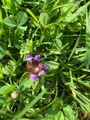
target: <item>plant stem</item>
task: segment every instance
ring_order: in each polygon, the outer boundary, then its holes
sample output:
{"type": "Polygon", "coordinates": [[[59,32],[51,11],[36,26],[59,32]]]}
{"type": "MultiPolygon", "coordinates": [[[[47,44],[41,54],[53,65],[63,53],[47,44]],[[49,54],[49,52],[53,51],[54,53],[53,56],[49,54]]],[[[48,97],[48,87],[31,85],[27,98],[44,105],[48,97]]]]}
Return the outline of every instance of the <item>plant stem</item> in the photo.
{"type": "Polygon", "coordinates": [[[15,115],[14,119],[16,120],[20,120],[18,119],[21,118],[33,105],[46,93],[46,90],[42,91],[39,95],[38,93],[38,96],[33,100],[25,107],[24,108],[22,111],[15,115]]]}

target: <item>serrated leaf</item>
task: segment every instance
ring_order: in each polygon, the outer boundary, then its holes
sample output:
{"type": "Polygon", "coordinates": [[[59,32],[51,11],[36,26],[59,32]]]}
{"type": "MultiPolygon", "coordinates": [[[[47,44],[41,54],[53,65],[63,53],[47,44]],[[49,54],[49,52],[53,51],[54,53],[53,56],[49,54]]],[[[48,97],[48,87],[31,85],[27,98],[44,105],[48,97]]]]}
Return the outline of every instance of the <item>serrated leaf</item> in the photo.
{"type": "Polygon", "coordinates": [[[8,26],[9,27],[13,28],[16,27],[16,23],[13,18],[12,16],[9,16],[4,19],[4,24],[8,26]]]}
{"type": "Polygon", "coordinates": [[[43,24],[43,26],[46,25],[49,21],[49,15],[46,13],[41,13],[39,17],[39,20],[42,26],[43,24]]]}
{"type": "Polygon", "coordinates": [[[5,69],[3,66],[2,70],[3,74],[8,75],[9,75],[10,72],[7,70],[7,66],[5,66],[5,69]]]}
{"type": "Polygon", "coordinates": [[[16,63],[12,61],[9,61],[7,65],[3,66],[2,69],[3,74],[10,75],[8,76],[13,75],[14,76],[15,75],[16,63]]]}
{"type": "Polygon", "coordinates": [[[24,12],[20,11],[17,15],[17,25],[20,26],[26,23],[28,18],[27,14],[24,12]]]}

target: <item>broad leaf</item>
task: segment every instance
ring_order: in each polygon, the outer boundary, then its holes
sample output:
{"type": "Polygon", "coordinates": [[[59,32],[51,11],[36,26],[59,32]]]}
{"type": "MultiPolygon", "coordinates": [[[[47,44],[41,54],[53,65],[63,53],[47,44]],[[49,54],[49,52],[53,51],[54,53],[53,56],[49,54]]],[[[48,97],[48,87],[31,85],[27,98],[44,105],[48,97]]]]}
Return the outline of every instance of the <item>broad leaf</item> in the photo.
{"type": "Polygon", "coordinates": [[[41,13],[39,17],[39,19],[40,23],[44,26],[45,25],[49,22],[49,15],[46,13],[41,13]]]}
{"type": "Polygon", "coordinates": [[[20,11],[17,15],[17,25],[20,26],[26,23],[28,18],[27,14],[24,12],[20,11]]]}
{"type": "Polygon", "coordinates": [[[27,75],[27,78],[26,75],[24,76],[23,76],[21,80],[22,80],[20,87],[22,90],[22,91],[26,89],[31,87],[33,83],[32,79],[31,81],[30,79],[27,75]]]}
{"type": "Polygon", "coordinates": [[[0,94],[5,95],[13,91],[15,87],[14,85],[5,85],[1,87],[0,88],[0,94]]]}
{"type": "Polygon", "coordinates": [[[7,17],[4,19],[4,25],[5,23],[8,27],[12,28],[16,27],[16,23],[11,15],[7,17]]]}
{"type": "Polygon", "coordinates": [[[62,43],[60,39],[56,39],[55,42],[55,44],[56,48],[61,49],[62,45],[62,43]]]}
{"type": "Polygon", "coordinates": [[[72,110],[74,109],[70,108],[72,107],[68,105],[63,108],[63,109],[65,116],[67,119],[68,120],[78,120],[76,118],[75,111],[72,110]]]}

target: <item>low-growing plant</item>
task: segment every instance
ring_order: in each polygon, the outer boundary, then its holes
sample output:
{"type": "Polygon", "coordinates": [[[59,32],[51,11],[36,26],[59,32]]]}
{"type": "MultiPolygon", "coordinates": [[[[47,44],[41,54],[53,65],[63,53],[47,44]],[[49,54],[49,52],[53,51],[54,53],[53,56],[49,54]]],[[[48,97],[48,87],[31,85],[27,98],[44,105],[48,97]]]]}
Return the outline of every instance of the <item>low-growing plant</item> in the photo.
{"type": "Polygon", "coordinates": [[[0,65],[0,119],[3,120],[80,120],[89,119],[90,117],[90,71],[89,67],[90,63],[90,45],[89,41],[90,33],[90,22],[89,24],[90,16],[90,1],[80,0],[81,1],[75,0],[35,0],[31,1],[25,0],[1,0],[0,3],[0,65]]]}

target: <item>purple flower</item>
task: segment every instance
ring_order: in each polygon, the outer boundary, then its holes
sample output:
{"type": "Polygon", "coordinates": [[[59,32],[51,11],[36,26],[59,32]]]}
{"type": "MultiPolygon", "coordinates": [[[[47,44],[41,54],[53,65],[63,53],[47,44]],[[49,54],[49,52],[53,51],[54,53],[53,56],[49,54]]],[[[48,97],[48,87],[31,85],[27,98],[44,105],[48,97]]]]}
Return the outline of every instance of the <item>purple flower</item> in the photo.
{"type": "Polygon", "coordinates": [[[41,76],[39,75],[44,75],[45,73],[45,71],[43,70],[41,70],[38,75],[41,76]]]}
{"type": "Polygon", "coordinates": [[[27,61],[32,62],[33,57],[30,55],[26,55],[25,58],[27,61]]]}
{"type": "Polygon", "coordinates": [[[39,55],[35,55],[34,60],[39,62],[40,60],[40,56],[39,55]]]}
{"type": "Polygon", "coordinates": [[[50,66],[44,64],[44,70],[46,70],[50,69],[50,66]]]}
{"type": "Polygon", "coordinates": [[[27,69],[29,73],[30,77],[30,79],[34,81],[40,76],[46,74],[45,70],[49,70],[47,69],[51,68],[47,65],[42,63],[40,57],[40,55],[35,55],[34,57],[30,55],[26,55],[26,57],[25,57],[28,62],[29,62],[27,66],[27,69]]]}
{"type": "Polygon", "coordinates": [[[31,73],[30,77],[34,82],[38,77],[38,75],[32,74],[31,73]]]}

